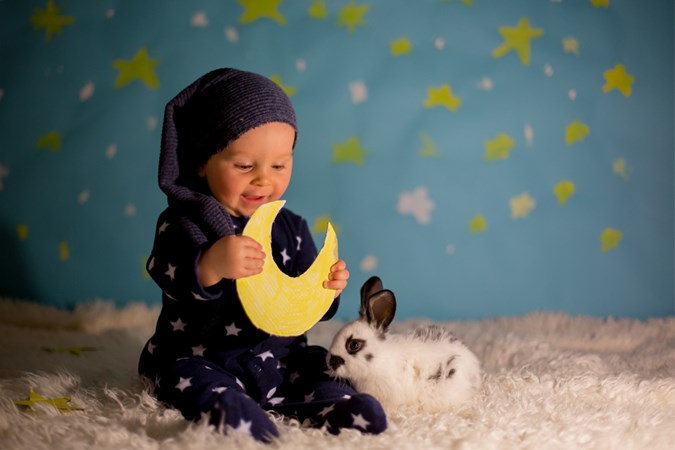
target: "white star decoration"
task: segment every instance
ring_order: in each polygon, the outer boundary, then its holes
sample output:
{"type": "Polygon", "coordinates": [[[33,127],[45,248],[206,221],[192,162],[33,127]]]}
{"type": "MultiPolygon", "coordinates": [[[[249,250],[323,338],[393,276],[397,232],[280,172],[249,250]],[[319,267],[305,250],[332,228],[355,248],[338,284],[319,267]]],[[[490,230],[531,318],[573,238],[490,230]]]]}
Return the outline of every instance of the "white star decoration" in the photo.
{"type": "Polygon", "coordinates": [[[255,356],[261,358],[263,362],[268,358],[274,358],[274,356],[272,352],[270,351],[266,351],[262,353],[261,353],[255,356]]]}
{"type": "Polygon", "coordinates": [[[237,328],[234,322],[233,323],[225,327],[226,331],[226,335],[231,336],[229,335],[238,336],[239,332],[242,331],[241,329],[237,328]]]}
{"type": "Polygon", "coordinates": [[[151,258],[148,264],[148,271],[152,271],[154,267],[154,257],[151,257],[151,258]]]}
{"type": "Polygon", "coordinates": [[[366,84],[362,81],[356,81],[349,84],[349,89],[351,96],[353,104],[358,104],[366,101],[368,96],[368,92],[366,84]]]}
{"type": "Polygon", "coordinates": [[[314,396],[314,392],[310,392],[310,393],[304,396],[304,399],[305,403],[310,403],[315,400],[314,396]]]}
{"type": "Polygon", "coordinates": [[[179,382],[176,386],[176,388],[183,392],[186,388],[191,386],[191,377],[189,378],[185,378],[179,377],[179,382]]]}
{"type": "Polygon", "coordinates": [[[183,322],[179,317],[178,320],[174,322],[170,322],[173,328],[173,331],[185,331],[185,327],[187,324],[183,322]]]}
{"type": "Polygon", "coordinates": [[[147,347],[149,353],[152,354],[154,353],[154,349],[158,346],[154,345],[149,341],[147,347]]]}
{"type": "Polygon", "coordinates": [[[283,249],[281,253],[282,259],[283,259],[283,263],[285,266],[287,262],[291,259],[289,255],[288,257],[287,250],[285,249],[283,249]]]}
{"type": "Polygon", "coordinates": [[[173,281],[175,277],[175,273],[176,267],[171,265],[169,262],[167,271],[164,273],[169,276],[172,281],[173,281]]]}
{"type": "Polygon", "coordinates": [[[324,417],[335,409],[335,404],[331,404],[331,405],[322,409],[319,413],[320,416],[324,417]]]}
{"type": "Polygon", "coordinates": [[[194,356],[204,356],[204,353],[206,349],[203,345],[199,344],[201,345],[194,347],[192,347],[192,351],[194,356]]]}
{"type": "Polygon", "coordinates": [[[275,406],[283,403],[284,399],[283,397],[274,397],[270,399],[269,399],[268,403],[271,405],[275,406]]]}
{"type": "Polygon", "coordinates": [[[242,389],[243,390],[245,391],[246,389],[243,383],[237,378],[235,378],[236,382],[242,389]]]}
{"type": "Polygon", "coordinates": [[[355,414],[357,415],[352,414],[353,422],[353,426],[356,427],[363,428],[361,429],[366,430],[368,425],[371,424],[360,414],[355,414]]]}
{"type": "Polygon", "coordinates": [[[532,146],[534,136],[534,132],[530,124],[525,124],[524,127],[524,133],[526,141],[526,143],[528,147],[532,146]]]}
{"type": "Polygon", "coordinates": [[[300,236],[296,236],[297,244],[296,251],[299,251],[301,247],[302,239],[300,236]]]}
{"type": "Polygon", "coordinates": [[[193,27],[206,27],[208,24],[208,18],[205,12],[201,11],[199,11],[193,15],[190,22],[193,27]]]}
{"type": "Polygon", "coordinates": [[[208,300],[197,293],[193,292],[192,292],[193,298],[196,300],[203,301],[208,300]]]}
{"type": "Polygon", "coordinates": [[[239,425],[235,428],[234,428],[236,431],[240,432],[251,435],[251,429],[252,421],[245,421],[241,418],[239,425]]]}
{"type": "Polygon", "coordinates": [[[216,387],[212,389],[212,392],[217,392],[215,393],[221,394],[229,388],[226,387],[216,387]]]}
{"type": "Polygon", "coordinates": [[[272,397],[276,391],[276,387],[275,387],[271,389],[267,392],[266,398],[269,398],[268,399],[272,397]]]}
{"type": "Polygon", "coordinates": [[[419,224],[428,224],[431,220],[431,212],[435,207],[434,203],[429,197],[426,187],[418,187],[412,192],[403,192],[400,194],[397,209],[399,213],[412,215],[419,224]]]}
{"type": "Polygon", "coordinates": [[[158,234],[160,234],[166,230],[170,224],[166,221],[162,223],[158,229],[158,234]]]}

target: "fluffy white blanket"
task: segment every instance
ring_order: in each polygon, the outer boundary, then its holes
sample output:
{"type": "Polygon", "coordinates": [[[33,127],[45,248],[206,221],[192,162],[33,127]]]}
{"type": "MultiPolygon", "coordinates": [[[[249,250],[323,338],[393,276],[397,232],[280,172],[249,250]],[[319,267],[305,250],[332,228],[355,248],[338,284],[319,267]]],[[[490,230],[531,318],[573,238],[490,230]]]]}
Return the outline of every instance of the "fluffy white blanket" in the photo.
{"type": "MultiPolygon", "coordinates": [[[[150,335],[159,309],[136,304],[119,309],[106,302],[93,303],[69,312],[24,302],[0,298],[0,448],[5,449],[270,449],[523,449],[666,449],[675,446],[675,316],[647,321],[602,319],[553,313],[535,313],[525,316],[439,324],[453,330],[481,359],[484,371],[483,387],[474,401],[461,410],[432,415],[403,410],[389,416],[389,429],[379,436],[367,436],[351,430],[335,436],[275,416],[282,436],[270,445],[261,444],[242,434],[221,435],[205,425],[186,422],[176,411],[161,406],[145,389],[136,374],[137,357],[145,339],[150,335]],[[62,411],[47,402],[37,402],[32,410],[15,404],[14,400],[27,400],[31,389],[48,399],[65,397],[82,410],[62,411]]],[[[326,346],[341,323],[322,323],[310,332],[310,341],[326,346]]],[[[397,333],[421,323],[407,320],[393,325],[397,333]]]]}

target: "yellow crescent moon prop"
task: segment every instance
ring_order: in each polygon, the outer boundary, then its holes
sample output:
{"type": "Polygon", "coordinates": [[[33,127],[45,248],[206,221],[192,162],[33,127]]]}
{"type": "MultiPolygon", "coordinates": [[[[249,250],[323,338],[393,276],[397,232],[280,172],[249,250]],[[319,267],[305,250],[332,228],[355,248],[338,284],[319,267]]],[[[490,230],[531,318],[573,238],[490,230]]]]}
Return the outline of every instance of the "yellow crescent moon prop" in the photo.
{"type": "Polygon", "coordinates": [[[324,245],[312,265],[302,274],[296,277],[290,277],[281,271],[272,257],[271,242],[272,225],[278,213],[285,203],[284,199],[262,205],[253,214],[241,234],[251,237],[261,244],[266,255],[263,270],[260,274],[236,280],[236,286],[242,305],[251,322],[258,328],[268,333],[280,336],[297,336],[307,331],[323,317],[333,303],[335,291],[323,287],[323,282],[327,280],[331,267],[338,259],[337,237],[331,223],[328,224],[324,245]]]}

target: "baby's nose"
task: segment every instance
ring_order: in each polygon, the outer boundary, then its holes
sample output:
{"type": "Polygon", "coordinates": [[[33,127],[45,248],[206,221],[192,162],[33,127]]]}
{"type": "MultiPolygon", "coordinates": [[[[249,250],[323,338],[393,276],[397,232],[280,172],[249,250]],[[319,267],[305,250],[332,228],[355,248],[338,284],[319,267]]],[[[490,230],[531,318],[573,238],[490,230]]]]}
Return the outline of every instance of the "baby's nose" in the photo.
{"type": "Polygon", "coordinates": [[[345,361],[342,357],[334,355],[331,354],[329,358],[329,366],[334,370],[338,369],[337,368],[345,363],[345,361]]]}

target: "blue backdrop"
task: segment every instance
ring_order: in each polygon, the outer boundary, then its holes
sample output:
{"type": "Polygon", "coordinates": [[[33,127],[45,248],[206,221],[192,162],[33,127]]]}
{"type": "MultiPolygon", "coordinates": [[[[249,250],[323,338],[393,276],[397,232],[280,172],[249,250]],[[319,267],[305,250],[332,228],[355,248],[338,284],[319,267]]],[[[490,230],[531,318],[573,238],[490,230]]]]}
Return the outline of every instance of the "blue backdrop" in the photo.
{"type": "Polygon", "coordinates": [[[226,65],[269,75],[287,91],[298,110],[299,132],[293,180],[286,197],[288,207],[308,218],[320,246],[327,220],[337,229],[341,254],[353,274],[338,317],[355,317],[360,283],[377,273],[399,298],[399,317],[427,317],[444,320],[525,313],[534,310],[560,310],[575,314],[645,317],[673,314],[674,300],[674,13],[672,0],[385,0],[273,0],[127,1],[4,0],[0,6],[0,295],[71,307],[100,297],[122,304],[132,301],[159,302],[160,292],[144,271],[157,216],[166,204],[156,182],[163,107],[174,94],[206,71],[226,65]]]}

